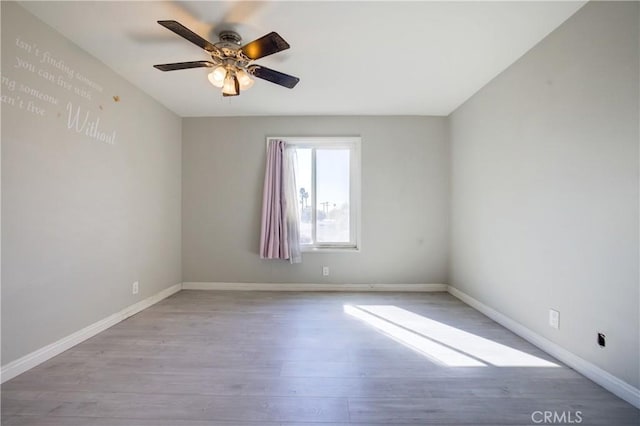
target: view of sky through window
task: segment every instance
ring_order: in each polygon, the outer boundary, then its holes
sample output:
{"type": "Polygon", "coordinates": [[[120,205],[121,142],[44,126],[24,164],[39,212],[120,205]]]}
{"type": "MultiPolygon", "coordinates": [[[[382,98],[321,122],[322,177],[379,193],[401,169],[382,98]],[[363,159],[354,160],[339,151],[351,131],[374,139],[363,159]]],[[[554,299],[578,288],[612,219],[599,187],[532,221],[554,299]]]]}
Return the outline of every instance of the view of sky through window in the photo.
{"type": "Polygon", "coordinates": [[[298,197],[300,216],[300,236],[302,244],[313,244],[313,212],[315,200],[316,232],[316,242],[323,243],[345,243],[350,241],[350,208],[349,204],[350,192],[350,149],[338,148],[319,148],[315,150],[316,193],[314,198],[313,187],[313,148],[297,148],[297,175],[298,197]]]}

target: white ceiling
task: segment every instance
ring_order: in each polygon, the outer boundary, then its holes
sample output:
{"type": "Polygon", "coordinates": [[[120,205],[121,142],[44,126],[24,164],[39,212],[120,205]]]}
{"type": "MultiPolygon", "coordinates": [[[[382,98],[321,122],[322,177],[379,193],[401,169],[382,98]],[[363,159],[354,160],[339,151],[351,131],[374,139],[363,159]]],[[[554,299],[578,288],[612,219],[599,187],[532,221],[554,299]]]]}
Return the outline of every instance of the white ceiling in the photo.
{"type": "Polygon", "coordinates": [[[24,7],[180,116],[297,115],[447,115],[584,5],[584,1],[536,2],[401,2],[397,1],[359,2],[308,1],[302,2],[220,2],[210,1],[82,2],[21,2],[24,7]],[[154,64],[209,59],[204,51],[155,23],[167,19],[176,20],[212,42],[217,42],[217,31],[233,27],[247,42],[274,30],[289,42],[291,49],[256,61],[260,64],[299,77],[301,82],[292,91],[262,80],[236,98],[222,98],[220,91],[208,83],[206,68],[163,72],[153,69],[154,64]]]}

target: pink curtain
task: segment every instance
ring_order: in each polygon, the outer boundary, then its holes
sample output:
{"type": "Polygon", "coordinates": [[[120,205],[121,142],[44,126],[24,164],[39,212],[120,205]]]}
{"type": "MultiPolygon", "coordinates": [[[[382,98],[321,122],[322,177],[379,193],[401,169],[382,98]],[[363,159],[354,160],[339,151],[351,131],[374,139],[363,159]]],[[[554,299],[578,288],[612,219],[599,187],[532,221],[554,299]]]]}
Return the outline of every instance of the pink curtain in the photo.
{"type": "Polygon", "coordinates": [[[289,259],[291,263],[299,263],[301,259],[299,244],[299,231],[298,227],[294,160],[295,152],[291,150],[287,151],[285,142],[278,140],[270,140],[267,149],[267,158],[263,194],[263,202],[261,224],[260,255],[262,259],[289,259]],[[291,202],[287,203],[288,198],[291,202]]]}

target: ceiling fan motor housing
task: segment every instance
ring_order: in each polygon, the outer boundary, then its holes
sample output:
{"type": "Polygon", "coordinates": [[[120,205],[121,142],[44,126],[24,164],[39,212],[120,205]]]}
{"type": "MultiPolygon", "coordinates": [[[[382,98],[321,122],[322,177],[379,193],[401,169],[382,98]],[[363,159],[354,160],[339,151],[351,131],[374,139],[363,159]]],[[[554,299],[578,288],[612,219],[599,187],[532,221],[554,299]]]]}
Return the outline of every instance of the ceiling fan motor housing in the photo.
{"type": "Polygon", "coordinates": [[[222,43],[229,43],[234,45],[234,47],[236,46],[240,46],[240,43],[242,39],[240,35],[234,31],[221,31],[219,34],[219,39],[220,39],[222,43]]]}
{"type": "Polygon", "coordinates": [[[210,52],[215,63],[221,62],[227,65],[234,65],[238,67],[245,67],[250,60],[244,56],[239,48],[241,40],[242,40],[240,35],[234,31],[226,30],[219,33],[219,42],[214,45],[219,49],[218,52],[210,52]]]}

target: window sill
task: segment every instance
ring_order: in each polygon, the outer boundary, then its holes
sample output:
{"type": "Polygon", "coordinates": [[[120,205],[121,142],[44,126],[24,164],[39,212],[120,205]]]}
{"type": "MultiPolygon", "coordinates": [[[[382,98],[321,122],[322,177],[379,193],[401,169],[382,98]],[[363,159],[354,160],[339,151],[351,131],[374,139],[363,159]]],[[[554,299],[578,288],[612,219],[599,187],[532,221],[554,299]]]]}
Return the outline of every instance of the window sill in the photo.
{"type": "Polygon", "coordinates": [[[360,248],[356,247],[301,247],[301,252],[304,253],[349,253],[360,252],[360,248]]]}

